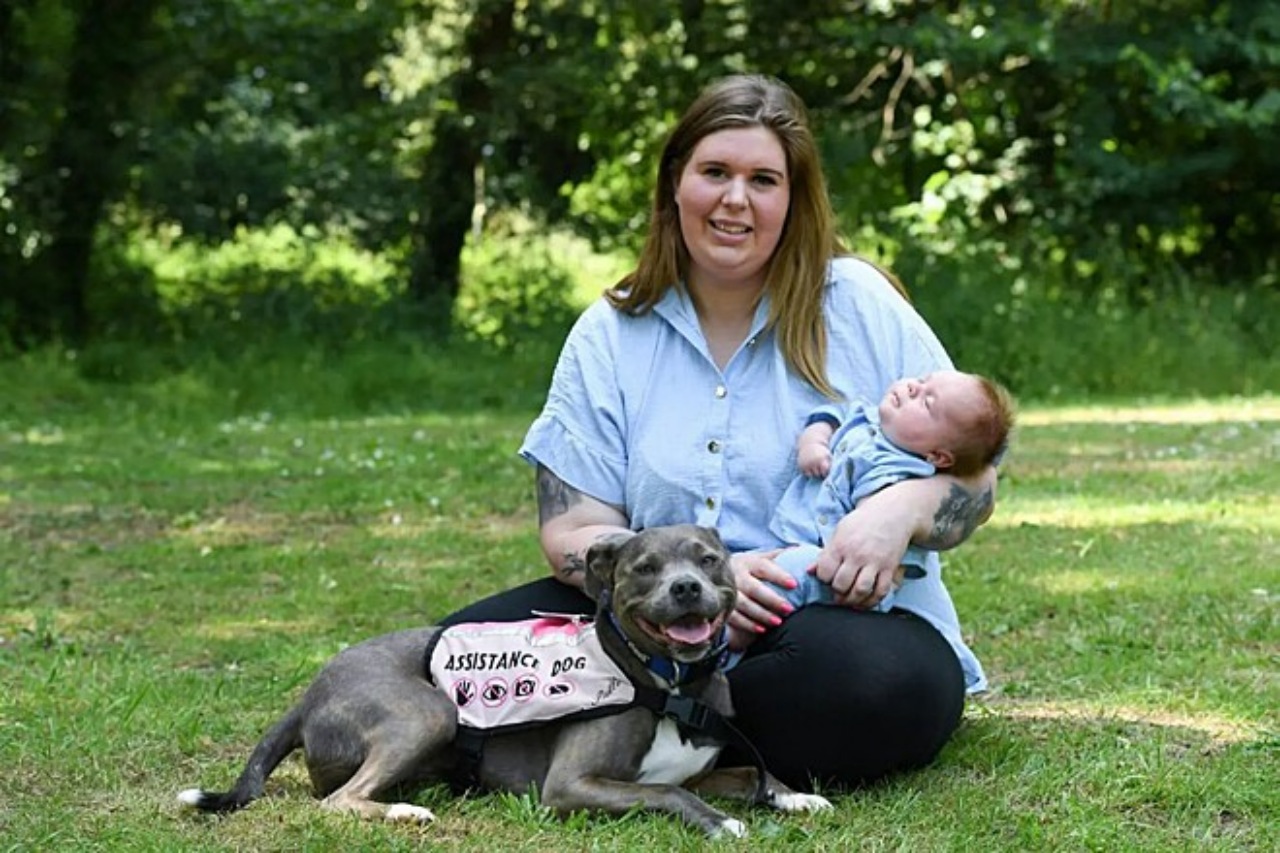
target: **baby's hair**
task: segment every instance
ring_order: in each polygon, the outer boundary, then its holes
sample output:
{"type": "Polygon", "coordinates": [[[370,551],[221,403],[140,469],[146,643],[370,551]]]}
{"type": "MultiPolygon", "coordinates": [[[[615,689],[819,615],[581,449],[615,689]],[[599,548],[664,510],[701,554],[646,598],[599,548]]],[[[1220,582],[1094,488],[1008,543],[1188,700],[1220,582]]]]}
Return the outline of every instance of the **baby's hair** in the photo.
{"type": "Polygon", "coordinates": [[[1006,451],[1010,435],[1016,420],[1015,404],[1012,395],[1004,386],[984,376],[973,374],[982,391],[985,404],[972,423],[967,425],[966,436],[956,448],[954,462],[949,471],[958,476],[970,476],[999,461],[1006,451]]]}

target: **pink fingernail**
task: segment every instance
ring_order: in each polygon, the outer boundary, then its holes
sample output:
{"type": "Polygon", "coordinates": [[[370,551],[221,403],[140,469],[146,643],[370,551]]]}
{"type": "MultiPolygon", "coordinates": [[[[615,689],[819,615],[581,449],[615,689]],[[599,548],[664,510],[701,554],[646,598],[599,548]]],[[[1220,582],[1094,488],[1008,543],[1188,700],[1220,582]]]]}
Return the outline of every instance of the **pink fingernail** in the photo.
{"type": "Polygon", "coordinates": [[[762,634],[766,632],[766,628],[763,626],[757,624],[752,626],[755,633],[762,634]]]}
{"type": "Polygon", "coordinates": [[[775,627],[779,626],[782,622],[781,618],[775,615],[771,616],[769,620],[771,625],[775,627]]]}
{"type": "Polygon", "coordinates": [[[789,603],[783,602],[783,608],[785,613],[789,614],[793,613],[795,609],[794,606],[789,603]]]}

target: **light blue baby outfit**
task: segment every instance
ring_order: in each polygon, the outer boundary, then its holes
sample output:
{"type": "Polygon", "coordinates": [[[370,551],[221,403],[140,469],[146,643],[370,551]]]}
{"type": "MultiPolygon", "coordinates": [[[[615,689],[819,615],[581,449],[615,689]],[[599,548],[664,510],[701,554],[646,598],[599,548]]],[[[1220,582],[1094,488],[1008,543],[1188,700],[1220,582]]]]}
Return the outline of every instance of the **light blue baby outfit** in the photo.
{"type": "MultiPolygon", "coordinates": [[[[814,603],[833,603],[834,596],[830,586],[809,573],[819,550],[834,534],[837,524],[861,499],[905,478],[933,476],[936,466],[890,441],[880,429],[878,408],[862,399],[843,406],[831,404],[817,408],[807,419],[806,425],[822,420],[837,426],[829,442],[833,459],[825,479],[799,474],[789,484],[770,522],[769,529],[781,545],[810,545],[814,548],[788,549],[776,560],[797,582],[796,588],[778,590],[795,608],[814,603]]],[[[927,573],[928,551],[911,544],[902,560],[907,580],[922,578],[927,573]]],[[[892,608],[897,594],[890,592],[874,609],[886,611],[892,608]]]]}

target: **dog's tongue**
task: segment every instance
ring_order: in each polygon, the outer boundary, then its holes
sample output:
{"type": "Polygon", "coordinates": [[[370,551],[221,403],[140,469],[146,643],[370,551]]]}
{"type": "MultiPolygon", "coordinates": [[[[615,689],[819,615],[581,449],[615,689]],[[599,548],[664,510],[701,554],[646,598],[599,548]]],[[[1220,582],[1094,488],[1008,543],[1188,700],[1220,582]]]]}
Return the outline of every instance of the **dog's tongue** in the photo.
{"type": "Polygon", "coordinates": [[[713,624],[707,620],[690,620],[684,622],[672,623],[665,628],[665,634],[671,639],[686,645],[698,645],[710,641],[713,630],[713,624]]]}

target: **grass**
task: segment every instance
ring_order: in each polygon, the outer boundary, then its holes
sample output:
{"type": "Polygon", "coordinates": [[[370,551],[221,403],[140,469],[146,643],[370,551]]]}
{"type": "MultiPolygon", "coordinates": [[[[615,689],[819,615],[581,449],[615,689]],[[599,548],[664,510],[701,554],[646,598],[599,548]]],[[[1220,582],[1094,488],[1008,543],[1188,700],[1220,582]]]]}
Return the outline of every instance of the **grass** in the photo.
{"type": "MultiPolygon", "coordinates": [[[[281,766],[264,801],[223,820],[188,814],[173,799],[179,788],[229,783],[253,744],[324,660],[353,639],[434,619],[481,595],[545,572],[535,539],[531,476],[514,454],[546,378],[547,360],[495,362],[464,352],[376,354],[357,357],[166,374],[131,382],[86,382],[62,352],[0,365],[0,850],[595,849],[701,849],[704,840],[670,820],[652,817],[552,819],[527,796],[451,797],[440,787],[413,793],[441,819],[423,829],[366,824],[315,809],[296,758],[281,766]]],[[[1026,407],[1015,451],[1004,468],[997,516],[947,562],[950,588],[995,689],[969,704],[963,726],[934,767],[838,797],[830,815],[784,817],[739,809],[754,834],[721,847],[833,850],[1273,850],[1280,840],[1280,398],[1254,398],[1066,408],[1026,407]]]]}

